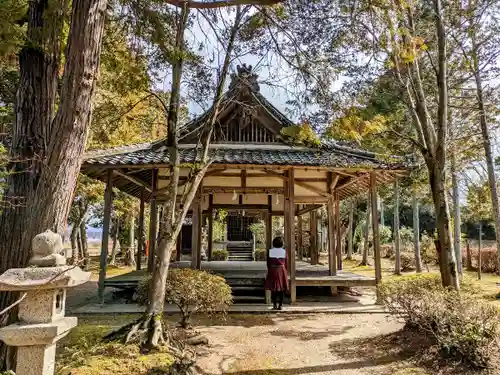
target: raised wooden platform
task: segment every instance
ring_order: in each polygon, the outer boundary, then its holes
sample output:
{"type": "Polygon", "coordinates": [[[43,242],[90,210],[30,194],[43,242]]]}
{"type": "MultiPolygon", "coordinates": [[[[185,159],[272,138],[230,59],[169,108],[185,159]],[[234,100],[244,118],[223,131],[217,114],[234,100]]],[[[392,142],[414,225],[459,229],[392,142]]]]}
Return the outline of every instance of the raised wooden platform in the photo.
{"type": "MultiPolygon", "coordinates": [[[[224,277],[233,288],[263,288],[267,270],[265,262],[227,261],[214,261],[210,262],[202,262],[201,269],[218,274],[224,277]]],[[[296,262],[296,284],[298,287],[305,286],[342,286],[346,287],[355,286],[375,286],[375,277],[368,277],[350,272],[342,271],[338,271],[336,276],[329,276],[328,267],[320,265],[313,266],[308,263],[302,262],[296,262]]],[[[128,288],[135,288],[140,280],[147,271],[141,270],[109,278],[105,280],[105,286],[125,289],[128,288]]],[[[189,268],[191,264],[188,260],[171,264],[171,268],[189,268]]]]}

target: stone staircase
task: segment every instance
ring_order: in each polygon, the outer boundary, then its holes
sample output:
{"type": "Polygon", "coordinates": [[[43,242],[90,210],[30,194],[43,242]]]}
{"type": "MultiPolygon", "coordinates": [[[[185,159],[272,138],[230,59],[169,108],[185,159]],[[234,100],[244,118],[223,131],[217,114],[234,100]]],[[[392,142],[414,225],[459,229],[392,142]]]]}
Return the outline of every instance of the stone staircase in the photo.
{"type": "Polygon", "coordinates": [[[243,242],[229,242],[227,245],[227,250],[229,255],[228,258],[229,261],[253,261],[253,247],[252,242],[241,241],[243,242]]]}

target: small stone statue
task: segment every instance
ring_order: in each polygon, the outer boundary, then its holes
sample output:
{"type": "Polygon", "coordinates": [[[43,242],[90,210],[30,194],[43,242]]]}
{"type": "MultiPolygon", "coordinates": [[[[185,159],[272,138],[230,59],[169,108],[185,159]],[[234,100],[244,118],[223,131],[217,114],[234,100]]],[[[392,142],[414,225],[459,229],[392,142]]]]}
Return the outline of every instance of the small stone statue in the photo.
{"type": "Polygon", "coordinates": [[[60,235],[49,230],[46,231],[35,236],[32,241],[32,257],[29,262],[30,265],[41,267],[53,267],[66,265],[66,258],[62,255],[60,253],[63,249],[62,239],[60,235]]]}

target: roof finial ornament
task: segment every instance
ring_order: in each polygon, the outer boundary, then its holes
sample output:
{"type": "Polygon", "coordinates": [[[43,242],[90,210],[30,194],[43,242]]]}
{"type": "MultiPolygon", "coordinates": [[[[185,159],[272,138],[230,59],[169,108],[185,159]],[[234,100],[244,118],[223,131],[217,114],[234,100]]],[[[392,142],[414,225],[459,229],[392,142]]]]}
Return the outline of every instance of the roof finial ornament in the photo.
{"type": "Polygon", "coordinates": [[[252,72],[252,65],[241,64],[243,65],[237,65],[236,69],[236,73],[231,73],[231,78],[230,89],[240,85],[250,88],[253,92],[259,92],[260,88],[257,81],[258,75],[252,72]]]}

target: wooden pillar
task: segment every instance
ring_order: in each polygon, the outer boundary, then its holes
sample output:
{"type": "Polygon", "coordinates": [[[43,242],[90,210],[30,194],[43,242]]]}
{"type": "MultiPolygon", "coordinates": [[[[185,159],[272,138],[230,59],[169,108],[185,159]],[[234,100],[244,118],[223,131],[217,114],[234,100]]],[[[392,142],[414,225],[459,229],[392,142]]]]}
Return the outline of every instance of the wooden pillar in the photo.
{"type": "MultiPolygon", "coordinates": [[[[370,177],[371,208],[372,212],[372,221],[373,243],[374,252],[375,272],[376,284],[378,285],[382,279],[381,266],[380,239],[379,230],[378,209],[377,211],[378,204],[377,183],[376,172],[371,172],[370,177]]],[[[378,288],[377,290],[377,300],[379,303],[381,302],[379,297],[378,288]]]]}
{"type": "Polygon", "coordinates": [[[268,211],[266,217],[266,242],[267,252],[272,246],[273,235],[272,228],[272,195],[268,195],[268,211]]]}
{"type": "Polygon", "coordinates": [[[202,190],[201,183],[195,198],[192,203],[192,236],[191,269],[201,269],[201,250],[202,220],[202,204],[201,200],[202,196],[201,192],[202,190]]]}
{"type": "Polygon", "coordinates": [[[290,265],[291,257],[290,253],[291,247],[291,227],[289,211],[290,211],[289,187],[289,180],[288,175],[289,177],[288,171],[283,172],[285,176],[284,183],[284,203],[283,201],[284,209],[283,217],[284,227],[284,244],[287,251],[287,269],[289,273],[291,268],[290,265]]]}
{"type": "Polygon", "coordinates": [[[107,174],[105,194],[104,197],[104,212],[103,229],[101,245],[100,264],[99,274],[98,289],[98,295],[100,303],[104,303],[104,293],[106,274],[107,263],[108,253],[109,237],[110,221],[112,202],[112,186],[113,182],[112,177],[113,171],[110,169],[107,174]]]}
{"type": "Polygon", "coordinates": [[[300,216],[297,216],[297,239],[298,245],[297,243],[298,249],[298,260],[302,261],[303,259],[303,252],[304,254],[303,247],[303,222],[302,215],[298,215],[300,216]]]}
{"type": "Polygon", "coordinates": [[[328,243],[329,265],[329,274],[334,277],[337,273],[337,264],[335,246],[335,239],[334,234],[335,236],[334,225],[334,202],[333,197],[328,199],[327,207],[328,225],[328,243]]]}
{"type": "Polygon", "coordinates": [[[335,235],[336,243],[337,268],[337,270],[342,270],[342,255],[341,232],[340,209],[340,201],[337,193],[335,196],[335,227],[336,231],[335,235]]]}
{"type": "Polygon", "coordinates": [[[139,216],[137,241],[138,243],[136,258],[136,269],[140,271],[142,267],[141,263],[142,257],[145,247],[143,234],[144,232],[144,223],[145,201],[145,189],[143,186],[141,190],[140,203],[140,207],[139,216]]]}
{"type": "Polygon", "coordinates": [[[288,198],[289,202],[288,207],[289,207],[288,214],[289,219],[288,219],[290,235],[289,255],[290,269],[289,267],[290,279],[290,284],[291,302],[293,305],[296,301],[296,262],[295,239],[295,218],[294,187],[294,170],[290,169],[288,172],[288,198]]]}
{"type": "Polygon", "coordinates": [[[310,211],[310,253],[311,265],[317,265],[319,262],[319,257],[318,236],[317,219],[316,210],[310,211]]]}
{"type": "Polygon", "coordinates": [[[152,272],[154,267],[155,251],[156,247],[157,225],[158,216],[157,203],[157,199],[156,195],[158,183],[158,169],[152,169],[152,189],[150,203],[150,217],[149,240],[148,268],[148,272],[152,272]]]}
{"type": "Polygon", "coordinates": [[[213,241],[213,196],[211,193],[209,196],[208,218],[208,246],[207,253],[208,261],[212,261],[213,241]]]}

